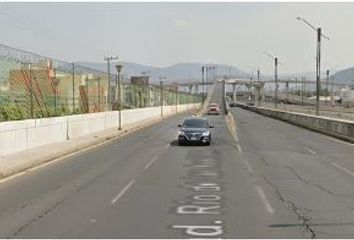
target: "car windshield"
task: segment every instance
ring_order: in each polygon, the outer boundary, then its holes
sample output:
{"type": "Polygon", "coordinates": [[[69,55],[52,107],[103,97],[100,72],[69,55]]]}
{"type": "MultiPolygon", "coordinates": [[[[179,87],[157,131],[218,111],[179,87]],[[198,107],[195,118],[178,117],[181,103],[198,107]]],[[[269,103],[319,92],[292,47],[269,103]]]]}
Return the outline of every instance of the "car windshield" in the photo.
{"type": "Polygon", "coordinates": [[[207,120],[199,119],[188,119],[184,120],[184,121],[182,125],[183,128],[206,128],[208,127],[208,123],[207,120]]]}

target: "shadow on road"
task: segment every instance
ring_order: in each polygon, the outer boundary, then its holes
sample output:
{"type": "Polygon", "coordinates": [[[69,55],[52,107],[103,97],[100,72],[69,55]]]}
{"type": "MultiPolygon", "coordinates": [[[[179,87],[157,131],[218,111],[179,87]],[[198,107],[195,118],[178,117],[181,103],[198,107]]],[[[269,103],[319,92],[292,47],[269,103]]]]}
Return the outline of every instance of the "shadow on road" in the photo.
{"type": "Polygon", "coordinates": [[[206,145],[201,143],[192,143],[181,145],[178,144],[178,140],[173,140],[170,144],[170,146],[175,147],[202,147],[200,146],[205,147],[209,146],[210,145],[206,145]]]}

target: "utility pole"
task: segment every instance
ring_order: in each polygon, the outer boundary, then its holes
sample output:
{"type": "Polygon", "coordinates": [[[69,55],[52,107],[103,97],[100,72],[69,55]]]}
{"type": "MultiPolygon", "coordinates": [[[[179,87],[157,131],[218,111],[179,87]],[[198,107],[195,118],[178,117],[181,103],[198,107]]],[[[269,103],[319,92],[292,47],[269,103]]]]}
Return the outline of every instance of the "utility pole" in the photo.
{"type": "Polygon", "coordinates": [[[326,70],[326,95],[325,104],[327,107],[328,103],[329,91],[328,87],[329,81],[329,75],[330,71],[328,70],[326,70]]]}
{"type": "Polygon", "coordinates": [[[295,95],[297,95],[298,91],[298,79],[299,78],[295,77],[295,95]]]}
{"type": "Polygon", "coordinates": [[[278,58],[273,56],[267,52],[264,51],[263,53],[269,57],[274,60],[275,70],[275,75],[274,73],[275,82],[274,80],[275,84],[274,94],[275,102],[275,109],[277,109],[278,93],[278,58]]]}
{"type": "Polygon", "coordinates": [[[304,105],[304,76],[302,76],[301,80],[302,78],[302,89],[301,93],[302,105],[304,105]]]}
{"type": "Polygon", "coordinates": [[[297,16],[297,20],[303,21],[304,23],[315,31],[317,32],[317,43],[316,54],[317,52],[316,59],[316,115],[319,115],[320,102],[319,101],[319,96],[321,88],[320,83],[321,67],[320,62],[321,64],[321,37],[323,37],[328,40],[329,40],[329,38],[323,35],[322,32],[321,28],[317,28],[315,27],[306,20],[302,18],[298,17],[297,16]]]}
{"type": "Polygon", "coordinates": [[[121,64],[117,64],[116,67],[118,74],[118,102],[119,118],[119,125],[118,130],[122,130],[121,123],[121,113],[122,109],[121,92],[121,78],[120,80],[121,71],[123,67],[123,65],[121,64]]]}
{"type": "Polygon", "coordinates": [[[111,92],[111,76],[110,72],[111,60],[118,60],[118,56],[116,57],[109,56],[111,57],[105,56],[103,60],[107,62],[107,72],[108,76],[107,85],[107,99],[106,104],[107,102],[106,110],[110,110],[108,108],[108,102],[110,102],[111,103],[111,107],[112,109],[112,101],[113,101],[111,92]]]}
{"type": "Polygon", "coordinates": [[[202,79],[203,89],[202,87],[203,91],[202,89],[203,93],[203,98],[205,98],[205,74],[204,76],[205,72],[205,66],[202,66],[202,79]]]}
{"type": "Polygon", "coordinates": [[[208,86],[209,78],[209,66],[206,66],[206,93],[205,91],[206,97],[208,95],[207,92],[208,94],[209,84],[208,86]]]}
{"type": "Polygon", "coordinates": [[[316,74],[316,115],[319,115],[319,110],[320,106],[319,97],[321,88],[320,83],[320,79],[321,69],[320,65],[321,53],[321,28],[318,28],[317,31],[317,59],[316,63],[317,69],[316,74]]]}
{"type": "Polygon", "coordinates": [[[334,107],[335,106],[334,91],[334,77],[333,74],[331,78],[332,78],[331,91],[331,96],[332,106],[334,107]]]}
{"type": "Polygon", "coordinates": [[[176,114],[178,111],[177,107],[178,109],[178,84],[176,84],[176,93],[175,91],[176,96],[175,94],[176,100],[175,98],[176,104],[175,102],[176,105],[175,106],[176,114]]]}

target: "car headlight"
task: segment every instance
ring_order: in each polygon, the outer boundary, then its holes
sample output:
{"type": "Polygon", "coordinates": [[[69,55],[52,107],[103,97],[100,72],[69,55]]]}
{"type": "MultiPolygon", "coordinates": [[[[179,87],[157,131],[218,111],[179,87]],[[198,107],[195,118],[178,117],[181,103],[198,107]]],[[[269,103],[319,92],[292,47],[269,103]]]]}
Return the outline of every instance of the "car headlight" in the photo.
{"type": "Polygon", "coordinates": [[[179,131],[178,135],[183,136],[187,135],[182,131],[179,131]]]}
{"type": "Polygon", "coordinates": [[[203,132],[202,135],[203,136],[209,136],[210,134],[210,132],[208,130],[207,132],[203,132]]]}

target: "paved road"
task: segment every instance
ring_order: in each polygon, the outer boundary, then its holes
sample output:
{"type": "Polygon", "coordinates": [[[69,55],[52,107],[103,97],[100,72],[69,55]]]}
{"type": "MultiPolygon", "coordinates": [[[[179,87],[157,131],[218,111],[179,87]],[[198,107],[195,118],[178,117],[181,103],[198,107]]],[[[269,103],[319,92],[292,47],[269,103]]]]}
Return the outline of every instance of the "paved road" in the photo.
{"type": "MultiPolygon", "coordinates": [[[[328,138],[287,124],[238,109],[233,109],[238,125],[238,142],[231,134],[225,122],[225,116],[209,116],[210,120],[214,126],[212,146],[178,146],[175,141],[178,130],[176,126],[185,116],[169,119],[103,146],[86,151],[4,182],[0,182],[0,238],[195,238],[298,238],[323,237],[353,237],[354,212],[354,164],[349,161],[354,152],[352,146],[328,138]]],[[[221,102],[221,86],[217,85],[211,102],[221,102]]]]}
{"type": "Polygon", "coordinates": [[[293,212],[298,218],[298,223],[294,222],[273,223],[269,225],[278,229],[293,228],[302,224],[317,238],[354,238],[354,232],[354,157],[354,145],[337,140],[290,124],[266,117],[241,109],[233,108],[232,112],[237,117],[239,144],[246,160],[257,178],[262,180],[265,188],[270,190],[266,192],[272,205],[275,198],[283,202],[283,206],[293,212]]]}

